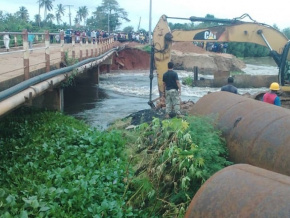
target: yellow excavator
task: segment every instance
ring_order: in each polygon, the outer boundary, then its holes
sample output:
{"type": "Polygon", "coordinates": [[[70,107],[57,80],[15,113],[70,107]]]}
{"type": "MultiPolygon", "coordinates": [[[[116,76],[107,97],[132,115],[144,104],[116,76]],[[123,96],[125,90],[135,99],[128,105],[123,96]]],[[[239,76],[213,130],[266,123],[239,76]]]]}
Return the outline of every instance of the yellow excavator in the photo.
{"type": "Polygon", "coordinates": [[[247,13],[237,18],[231,19],[205,18],[197,17],[184,18],[170,17],[165,15],[161,16],[153,32],[153,37],[151,50],[150,71],[150,98],[148,104],[154,109],[154,100],[152,100],[152,88],[153,72],[156,67],[157,74],[158,86],[160,95],[164,91],[162,78],[164,73],[167,71],[167,64],[171,59],[171,47],[173,42],[245,42],[258,44],[269,48],[271,55],[279,68],[279,72],[277,80],[279,83],[283,92],[290,92],[290,55],[289,51],[290,47],[290,41],[285,35],[276,29],[266,24],[255,22],[247,13]],[[199,29],[189,30],[175,30],[171,32],[167,20],[170,19],[180,19],[189,20],[193,22],[214,22],[222,25],[199,29]],[[241,21],[247,17],[252,21],[249,22],[241,21]]]}

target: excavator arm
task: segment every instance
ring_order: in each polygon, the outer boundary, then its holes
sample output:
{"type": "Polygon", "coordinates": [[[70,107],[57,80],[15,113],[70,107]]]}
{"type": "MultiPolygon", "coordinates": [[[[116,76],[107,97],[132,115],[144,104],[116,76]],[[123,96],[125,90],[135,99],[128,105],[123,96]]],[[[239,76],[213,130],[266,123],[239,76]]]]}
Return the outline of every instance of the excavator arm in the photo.
{"type": "Polygon", "coordinates": [[[167,70],[167,64],[171,58],[171,50],[172,42],[191,42],[195,41],[208,42],[245,42],[258,44],[270,48],[271,54],[279,68],[287,66],[281,59],[284,56],[288,57],[288,62],[286,57],[286,62],[289,63],[289,46],[285,52],[286,45],[290,43],[285,35],[269,25],[255,22],[245,22],[238,19],[219,19],[213,18],[209,19],[205,18],[191,17],[187,20],[206,22],[206,21],[220,23],[225,23],[224,25],[220,25],[201,29],[197,29],[188,31],[184,30],[177,30],[171,31],[167,22],[168,17],[164,14],[159,20],[153,32],[154,61],[157,73],[159,93],[163,92],[163,83],[162,81],[163,75],[167,70]],[[284,66],[280,66],[282,62],[284,66]]]}

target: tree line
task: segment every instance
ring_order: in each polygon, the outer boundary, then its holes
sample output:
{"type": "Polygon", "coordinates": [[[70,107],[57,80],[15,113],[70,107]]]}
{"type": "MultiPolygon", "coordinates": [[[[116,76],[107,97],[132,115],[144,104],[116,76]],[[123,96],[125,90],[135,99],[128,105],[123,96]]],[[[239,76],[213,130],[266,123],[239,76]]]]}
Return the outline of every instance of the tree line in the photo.
{"type": "MultiPolygon", "coordinates": [[[[30,20],[29,11],[24,6],[20,6],[18,11],[14,13],[4,13],[4,11],[0,10],[0,33],[7,29],[10,32],[19,32],[25,29],[31,30],[33,32],[40,32],[43,30],[49,30],[50,32],[54,32],[60,29],[75,29],[90,30],[97,29],[112,32],[116,31],[121,26],[122,22],[129,22],[128,15],[125,9],[121,8],[117,0],[102,0],[101,4],[89,15],[89,10],[87,6],[82,6],[77,9],[75,18],[71,17],[70,5],[57,4],[55,8],[53,4],[54,0],[38,0],[37,3],[39,7],[38,14],[34,14],[34,20],[30,20]],[[63,22],[63,17],[68,14],[73,23],[63,22]],[[43,18],[41,13],[43,8],[43,18]]],[[[263,57],[269,55],[269,49],[262,46],[250,43],[238,43],[230,42],[228,45],[227,52],[239,57],[263,57]]],[[[217,22],[201,22],[197,24],[192,22],[190,23],[169,23],[171,30],[177,29],[190,30],[219,25],[217,22]]],[[[290,39],[290,27],[280,30],[276,24],[272,26],[283,33],[290,39]]],[[[127,26],[122,31],[126,33],[134,32],[134,28],[131,26],[127,26]]],[[[207,14],[204,18],[214,18],[214,15],[207,14]]],[[[147,32],[144,28],[136,31],[147,32]]]]}
{"type": "Polygon", "coordinates": [[[127,22],[131,20],[128,19],[128,14],[125,9],[121,8],[117,0],[102,0],[102,3],[92,12],[90,17],[89,10],[87,6],[82,6],[77,9],[75,18],[71,16],[72,5],[57,4],[55,8],[54,3],[53,5],[54,0],[39,0],[35,3],[37,3],[39,7],[38,14],[35,14],[33,20],[29,19],[30,15],[28,10],[25,6],[20,6],[18,11],[14,13],[4,13],[4,11],[0,10],[0,31],[4,31],[6,29],[11,32],[18,32],[24,29],[29,29],[33,31],[50,30],[66,29],[70,28],[77,29],[97,29],[108,30],[112,32],[119,28],[123,21],[127,22]],[[69,23],[63,22],[63,18],[65,15],[69,15],[69,23]],[[43,11],[43,16],[42,13],[42,9],[43,11]]]}

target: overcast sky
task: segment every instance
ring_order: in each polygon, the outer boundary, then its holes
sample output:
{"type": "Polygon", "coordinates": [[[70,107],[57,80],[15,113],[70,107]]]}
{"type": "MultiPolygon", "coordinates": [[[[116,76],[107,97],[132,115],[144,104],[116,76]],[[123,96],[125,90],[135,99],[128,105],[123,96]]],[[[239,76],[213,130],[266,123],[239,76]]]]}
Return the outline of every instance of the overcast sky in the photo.
{"type": "MultiPolygon", "coordinates": [[[[281,29],[290,27],[289,4],[289,0],[276,0],[270,3],[269,1],[245,0],[241,1],[233,0],[224,0],[220,1],[214,0],[197,1],[191,0],[152,0],[152,31],[162,14],[172,17],[177,17],[188,18],[191,16],[204,17],[208,14],[214,15],[217,18],[224,18],[229,19],[238,17],[245,13],[249,14],[254,20],[271,25],[275,24],[281,29]]],[[[150,0],[117,0],[121,8],[124,8],[128,13],[128,18],[132,21],[123,23],[120,29],[122,29],[127,26],[133,26],[136,31],[141,17],[140,28],[148,30],[149,28],[149,10],[150,0]]],[[[7,13],[14,13],[19,10],[20,5],[28,9],[31,20],[38,11],[38,5],[37,0],[0,0],[1,10],[7,13]]],[[[55,0],[53,3],[55,9],[57,4],[71,5],[72,21],[75,16],[77,9],[82,6],[87,6],[90,14],[95,11],[96,7],[101,5],[102,0],[86,0],[82,1],[78,0],[55,0]]],[[[68,13],[68,9],[67,7],[65,18],[64,16],[63,21],[69,23],[68,13]]],[[[169,22],[182,22],[179,20],[171,20],[170,18],[169,22]]],[[[42,7],[41,12],[41,16],[43,17],[44,10],[42,7]]]]}

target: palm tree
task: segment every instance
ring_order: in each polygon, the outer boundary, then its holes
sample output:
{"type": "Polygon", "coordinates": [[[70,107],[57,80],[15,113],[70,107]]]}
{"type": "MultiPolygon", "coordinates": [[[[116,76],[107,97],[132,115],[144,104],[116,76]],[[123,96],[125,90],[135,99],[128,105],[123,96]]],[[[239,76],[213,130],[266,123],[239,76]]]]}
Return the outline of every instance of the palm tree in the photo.
{"type": "Polygon", "coordinates": [[[40,22],[41,18],[39,14],[36,14],[34,17],[35,22],[39,24],[40,27],[40,22]]]}
{"type": "Polygon", "coordinates": [[[40,2],[40,7],[44,7],[44,18],[46,21],[47,11],[51,11],[53,7],[53,6],[52,2],[55,0],[39,0],[40,2]]]}
{"type": "Polygon", "coordinates": [[[77,17],[75,17],[74,20],[75,25],[78,25],[79,23],[79,18],[77,17]]]}
{"type": "Polygon", "coordinates": [[[39,19],[41,19],[40,12],[40,7],[41,9],[40,2],[42,0],[39,0],[37,1],[39,8],[38,16],[39,20],[37,21],[40,28],[40,24],[41,20],[39,19]]]}
{"type": "Polygon", "coordinates": [[[20,18],[21,19],[25,21],[28,21],[29,19],[29,14],[27,9],[23,6],[20,7],[18,12],[16,12],[17,14],[20,18]]]}
{"type": "Polygon", "coordinates": [[[48,13],[46,17],[46,22],[52,22],[55,18],[55,16],[53,14],[49,13],[48,13]]]}
{"type": "Polygon", "coordinates": [[[56,20],[58,24],[59,25],[62,20],[61,18],[61,14],[60,13],[56,13],[55,18],[56,16],[56,20]]]}
{"type": "Polygon", "coordinates": [[[79,7],[79,8],[77,12],[77,17],[79,18],[79,22],[80,21],[84,20],[84,27],[86,23],[86,19],[89,13],[88,10],[87,6],[82,6],[84,7],[79,7]]]}
{"type": "Polygon", "coordinates": [[[63,4],[58,4],[56,10],[56,18],[58,25],[60,22],[61,21],[62,21],[61,17],[64,16],[65,10],[65,8],[63,4]]]}

